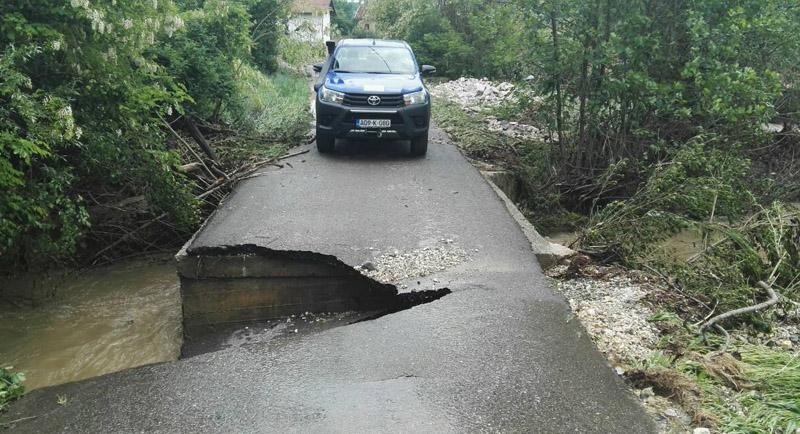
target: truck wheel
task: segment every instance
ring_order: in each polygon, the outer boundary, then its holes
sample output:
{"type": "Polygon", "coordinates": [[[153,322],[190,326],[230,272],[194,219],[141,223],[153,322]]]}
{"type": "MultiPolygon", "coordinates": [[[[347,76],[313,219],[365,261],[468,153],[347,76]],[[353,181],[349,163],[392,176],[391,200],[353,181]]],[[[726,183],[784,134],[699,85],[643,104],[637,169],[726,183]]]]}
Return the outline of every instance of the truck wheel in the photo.
{"type": "Polygon", "coordinates": [[[329,153],[334,151],[335,143],[335,137],[330,135],[322,134],[318,132],[316,136],[317,149],[321,153],[329,153]]]}
{"type": "Polygon", "coordinates": [[[428,143],[428,135],[427,133],[423,136],[411,138],[411,148],[410,146],[411,155],[416,156],[422,156],[426,155],[427,151],[428,143]]]}

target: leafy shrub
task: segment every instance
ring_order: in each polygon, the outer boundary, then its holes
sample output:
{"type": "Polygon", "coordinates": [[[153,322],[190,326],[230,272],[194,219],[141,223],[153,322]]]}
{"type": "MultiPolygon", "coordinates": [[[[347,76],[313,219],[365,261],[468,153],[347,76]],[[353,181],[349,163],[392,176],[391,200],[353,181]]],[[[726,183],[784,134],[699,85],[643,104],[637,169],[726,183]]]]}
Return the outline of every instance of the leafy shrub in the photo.
{"type": "Polygon", "coordinates": [[[221,109],[221,105],[232,100],[235,90],[236,72],[234,68],[234,59],[248,59],[251,42],[249,30],[249,15],[243,5],[219,1],[206,1],[202,9],[191,10],[181,15],[185,25],[185,29],[166,41],[159,50],[159,56],[163,65],[179,82],[184,84],[192,101],[187,103],[190,110],[203,118],[216,117],[221,109]]]}
{"type": "Polygon", "coordinates": [[[179,227],[186,229],[197,223],[196,200],[186,193],[189,184],[164,163],[166,157],[170,164],[178,160],[164,145],[160,118],[180,106],[186,99],[185,91],[147,54],[160,38],[168,38],[182,28],[183,22],[170,1],[142,2],[126,1],[90,3],[86,0],[73,0],[66,5],[54,5],[44,0],[6,3],[0,4],[0,43],[7,47],[2,54],[0,88],[0,141],[1,182],[8,192],[0,201],[0,216],[2,265],[16,271],[68,258],[75,253],[79,240],[89,227],[91,220],[83,198],[99,193],[106,196],[108,191],[122,191],[132,196],[143,194],[148,197],[155,213],[168,212],[179,227]]]}
{"type": "Polygon", "coordinates": [[[281,0],[249,0],[249,4],[248,11],[251,17],[252,24],[250,28],[252,40],[252,58],[255,65],[263,72],[267,73],[274,72],[277,68],[277,64],[276,60],[279,50],[278,41],[281,35],[280,26],[276,25],[276,21],[280,18],[286,16],[287,10],[288,2],[281,0]]]}
{"type": "Polygon", "coordinates": [[[0,253],[25,254],[25,250],[34,250],[41,254],[58,256],[74,252],[78,237],[87,225],[88,218],[80,200],[69,195],[74,178],[73,170],[58,156],[58,152],[76,147],[81,134],[80,128],[76,126],[71,107],[61,98],[51,96],[42,91],[32,90],[32,80],[16,68],[15,63],[42,53],[42,49],[35,46],[28,46],[20,49],[8,48],[0,55],[0,188],[4,193],[0,198],[0,253]]]}
{"type": "Polygon", "coordinates": [[[23,383],[25,380],[25,375],[20,372],[13,372],[11,367],[0,367],[0,411],[4,410],[8,403],[22,396],[25,389],[23,383]]]}

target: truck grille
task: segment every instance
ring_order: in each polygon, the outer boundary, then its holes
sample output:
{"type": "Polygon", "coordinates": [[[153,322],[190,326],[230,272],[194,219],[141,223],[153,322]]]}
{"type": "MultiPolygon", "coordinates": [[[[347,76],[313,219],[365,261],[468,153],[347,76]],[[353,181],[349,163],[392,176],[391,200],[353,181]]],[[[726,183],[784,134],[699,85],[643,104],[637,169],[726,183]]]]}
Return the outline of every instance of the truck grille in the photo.
{"type": "Polygon", "coordinates": [[[366,94],[346,93],[343,100],[343,105],[365,107],[400,107],[404,105],[403,95],[399,94],[383,95],[374,95],[382,98],[379,104],[375,106],[369,104],[367,99],[375,94],[366,94]]]}

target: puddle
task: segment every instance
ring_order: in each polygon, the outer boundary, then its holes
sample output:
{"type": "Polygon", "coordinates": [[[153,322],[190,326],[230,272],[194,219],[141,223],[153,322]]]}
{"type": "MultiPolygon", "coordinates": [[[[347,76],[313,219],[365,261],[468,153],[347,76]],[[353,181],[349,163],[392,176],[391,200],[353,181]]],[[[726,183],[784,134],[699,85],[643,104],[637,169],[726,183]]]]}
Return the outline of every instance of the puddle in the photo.
{"type": "Polygon", "coordinates": [[[333,328],[354,323],[377,314],[376,312],[359,312],[352,311],[339,313],[316,313],[309,312],[280,319],[208,326],[193,330],[185,337],[183,347],[181,351],[181,358],[187,358],[206,353],[236,347],[247,347],[252,345],[270,343],[278,344],[282,341],[299,338],[333,328]]]}
{"type": "Polygon", "coordinates": [[[334,328],[377,319],[383,316],[411,308],[415,306],[432,302],[451,293],[450,289],[443,288],[434,290],[415,291],[397,294],[392,304],[381,310],[369,311],[328,312],[319,313],[308,312],[279,319],[210,325],[193,328],[187,332],[181,352],[181,358],[187,358],[206,353],[234,347],[247,347],[253,345],[269,343],[280,345],[281,341],[299,338],[334,328]]]}

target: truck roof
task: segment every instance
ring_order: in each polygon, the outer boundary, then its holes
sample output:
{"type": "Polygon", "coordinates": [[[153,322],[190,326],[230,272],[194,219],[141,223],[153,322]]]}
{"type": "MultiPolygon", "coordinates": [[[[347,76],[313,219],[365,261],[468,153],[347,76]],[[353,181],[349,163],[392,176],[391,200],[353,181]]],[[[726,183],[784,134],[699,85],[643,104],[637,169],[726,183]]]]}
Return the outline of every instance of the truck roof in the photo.
{"type": "Polygon", "coordinates": [[[409,48],[408,44],[404,41],[399,40],[395,40],[375,39],[370,38],[368,39],[346,39],[340,40],[337,44],[337,46],[371,46],[394,47],[402,47],[409,48]]]}

